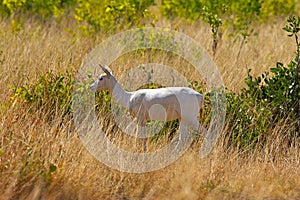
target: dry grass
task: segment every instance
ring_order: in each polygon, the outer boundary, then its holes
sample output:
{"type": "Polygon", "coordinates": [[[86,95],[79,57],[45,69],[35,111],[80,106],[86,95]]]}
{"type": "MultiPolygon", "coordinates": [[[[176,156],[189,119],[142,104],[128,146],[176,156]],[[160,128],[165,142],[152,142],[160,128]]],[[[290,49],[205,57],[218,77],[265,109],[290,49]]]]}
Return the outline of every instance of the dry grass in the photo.
{"type": "MultiPolygon", "coordinates": [[[[50,24],[37,25],[32,22],[26,22],[24,30],[17,33],[12,33],[8,22],[2,21],[0,25],[0,48],[4,53],[4,63],[1,67],[0,76],[0,114],[1,118],[0,125],[0,172],[1,180],[0,185],[1,199],[300,199],[300,178],[299,139],[295,138],[290,142],[283,134],[290,125],[284,122],[268,133],[266,145],[262,148],[258,148],[255,152],[240,152],[228,144],[228,135],[230,130],[225,130],[213,152],[205,159],[198,158],[196,142],[186,154],[173,164],[161,170],[143,174],[136,174],[124,173],[113,170],[96,160],[83,146],[74,129],[71,119],[63,119],[58,114],[52,122],[46,120],[47,113],[41,111],[29,115],[27,107],[8,108],[9,85],[21,85],[34,81],[43,73],[51,69],[64,72],[71,69],[77,70],[86,54],[97,44],[105,38],[101,37],[91,38],[81,36],[56,25],[50,24]],[[55,172],[47,176],[50,164],[54,164],[58,167],[55,172]]],[[[257,35],[250,38],[248,43],[243,47],[239,61],[236,58],[240,43],[233,43],[229,38],[224,38],[214,59],[223,77],[226,87],[238,91],[243,86],[243,78],[246,74],[246,67],[252,68],[255,74],[260,74],[275,65],[276,61],[286,62],[292,59],[294,46],[293,41],[289,40],[281,29],[283,23],[272,24],[256,27],[257,35]]],[[[209,27],[197,25],[180,25],[179,30],[196,39],[206,49],[210,52],[209,27]]],[[[115,73],[118,77],[131,62],[132,58],[128,57],[120,68],[114,67],[115,73]]],[[[164,22],[163,26],[170,26],[164,22]]]]}

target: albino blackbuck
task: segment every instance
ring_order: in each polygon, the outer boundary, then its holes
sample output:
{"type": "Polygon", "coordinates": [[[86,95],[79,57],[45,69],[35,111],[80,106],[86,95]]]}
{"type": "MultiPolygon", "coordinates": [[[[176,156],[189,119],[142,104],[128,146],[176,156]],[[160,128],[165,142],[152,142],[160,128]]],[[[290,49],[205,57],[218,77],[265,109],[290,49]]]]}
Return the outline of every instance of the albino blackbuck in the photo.
{"type": "MultiPolygon", "coordinates": [[[[118,103],[128,110],[138,123],[138,135],[142,138],[146,138],[146,123],[150,120],[169,121],[178,119],[180,123],[180,128],[185,128],[189,127],[198,132],[205,134],[206,130],[199,124],[198,115],[199,111],[204,101],[203,96],[199,93],[192,89],[187,87],[170,87],[154,89],[142,89],[135,91],[125,91],[117,81],[109,67],[104,67],[100,66],[105,73],[100,75],[96,81],[90,85],[90,90],[109,90],[112,96],[116,101],[118,103]]],[[[183,140],[188,136],[180,134],[180,139],[183,140]]],[[[144,151],[146,151],[146,140],[144,140],[144,151]]],[[[187,130],[182,132],[187,134],[187,130]]]]}

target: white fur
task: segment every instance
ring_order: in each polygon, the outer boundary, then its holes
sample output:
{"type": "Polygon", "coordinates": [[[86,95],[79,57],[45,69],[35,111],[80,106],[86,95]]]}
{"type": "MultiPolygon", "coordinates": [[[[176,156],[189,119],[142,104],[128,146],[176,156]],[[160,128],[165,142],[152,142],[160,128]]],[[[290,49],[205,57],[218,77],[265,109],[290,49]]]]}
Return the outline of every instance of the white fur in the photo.
{"type": "MultiPolygon", "coordinates": [[[[203,96],[199,93],[192,89],[187,87],[172,87],[153,89],[145,89],[129,92],[124,90],[115,78],[109,68],[100,66],[106,74],[101,74],[95,82],[89,88],[93,90],[109,90],[116,101],[128,110],[132,116],[136,117],[138,124],[142,127],[145,127],[147,121],[152,120],[167,121],[179,119],[180,125],[191,126],[196,131],[204,131],[204,128],[200,124],[197,116],[204,101],[203,96]]],[[[142,131],[145,137],[145,128],[142,129],[142,131]]]]}

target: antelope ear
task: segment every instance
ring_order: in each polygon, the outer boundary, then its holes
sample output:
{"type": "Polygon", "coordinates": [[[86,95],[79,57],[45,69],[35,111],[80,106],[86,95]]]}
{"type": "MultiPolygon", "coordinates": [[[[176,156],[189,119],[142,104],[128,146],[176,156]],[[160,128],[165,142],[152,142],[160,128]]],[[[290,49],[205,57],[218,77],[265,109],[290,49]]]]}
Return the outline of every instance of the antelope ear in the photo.
{"type": "Polygon", "coordinates": [[[99,64],[99,65],[102,69],[107,75],[112,76],[113,75],[111,70],[108,66],[104,66],[103,68],[103,66],[99,64]]]}

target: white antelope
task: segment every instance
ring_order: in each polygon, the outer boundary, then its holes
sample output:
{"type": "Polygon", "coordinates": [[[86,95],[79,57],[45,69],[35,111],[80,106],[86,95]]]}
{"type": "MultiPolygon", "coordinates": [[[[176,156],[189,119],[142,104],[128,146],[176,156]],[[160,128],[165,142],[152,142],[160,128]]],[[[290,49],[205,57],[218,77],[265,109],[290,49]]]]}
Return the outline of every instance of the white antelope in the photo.
{"type": "MultiPolygon", "coordinates": [[[[109,67],[104,67],[100,66],[105,73],[100,75],[96,81],[90,85],[90,90],[109,90],[112,96],[116,101],[118,103],[128,110],[133,117],[137,120],[140,130],[138,130],[140,137],[146,138],[146,123],[150,120],[169,121],[178,119],[180,123],[180,127],[190,127],[197,132],[206,133],[205,129],[199,124],[198,115],[199,111],[204,101],[203,96],[199,93],[192,89],[187,87],[170,87],[154,89],[142,89],[129,92],[124,90],[113,75],[109,67]]],[[[144,140],[144,151],[146,151],[146,140],[144,140]]],[[[187,136],[185,136],[180,134],[180,140],[187,136]]]]}

